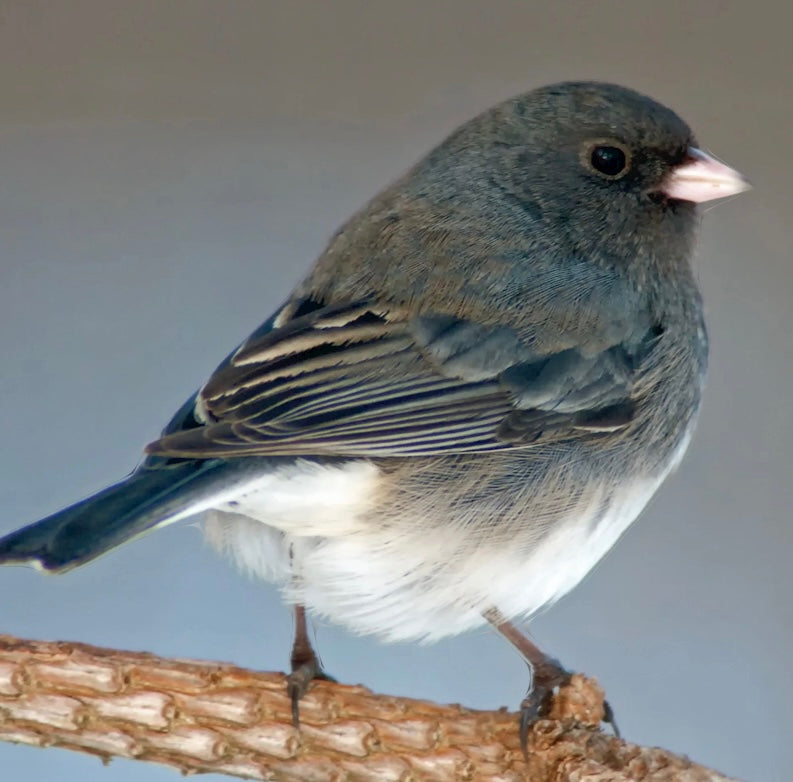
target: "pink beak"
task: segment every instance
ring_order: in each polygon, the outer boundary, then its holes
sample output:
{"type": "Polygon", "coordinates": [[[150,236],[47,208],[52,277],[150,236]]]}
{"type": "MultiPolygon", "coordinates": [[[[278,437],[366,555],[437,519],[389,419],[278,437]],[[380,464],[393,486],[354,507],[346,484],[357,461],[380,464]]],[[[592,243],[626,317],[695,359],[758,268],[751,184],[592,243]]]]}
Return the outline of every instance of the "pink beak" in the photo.
{"type": "Polygon", "coordinates": [[[695,147],[689,147],[686,161],[674,168],[665,180],[660,189],[668,198],[699,203],[740,193],[752,187],[748,181],[737,171],[722,163],[712,156],[695,147]]]}

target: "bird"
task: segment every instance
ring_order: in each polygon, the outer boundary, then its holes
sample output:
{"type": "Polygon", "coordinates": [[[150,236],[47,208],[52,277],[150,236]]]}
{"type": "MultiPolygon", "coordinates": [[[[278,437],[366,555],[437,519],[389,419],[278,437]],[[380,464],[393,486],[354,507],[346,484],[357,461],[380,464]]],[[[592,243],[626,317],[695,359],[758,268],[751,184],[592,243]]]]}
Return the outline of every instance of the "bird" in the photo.
{"type": "Polygon", "coordinates": [[[299,701],[314,679],[327,677],[307,634],[307,613],[387,641],[432,641],[490,624],[518,649],[530,669],[531,685],[521,704],[521,743],[569,672],[518,627],[571,590],[605,555],[684,456],[700,406],[709,350],[702,301],[691,263],[703,203],[748,189],[746,178],[701,148],[689,126],[671,109],[629,88],[589,80],[545,85],[497,104],[462,125],[340,227],[306,276],[271,317],[226,357],[167,424],[135,470],[115,485],[0,539],[0,564],[28,564],[51,573],[65,572],[160,527],[203,513],[207,540],[245,571],[277,585],[296,618],[288,688],[297,725],[299,701]]]}

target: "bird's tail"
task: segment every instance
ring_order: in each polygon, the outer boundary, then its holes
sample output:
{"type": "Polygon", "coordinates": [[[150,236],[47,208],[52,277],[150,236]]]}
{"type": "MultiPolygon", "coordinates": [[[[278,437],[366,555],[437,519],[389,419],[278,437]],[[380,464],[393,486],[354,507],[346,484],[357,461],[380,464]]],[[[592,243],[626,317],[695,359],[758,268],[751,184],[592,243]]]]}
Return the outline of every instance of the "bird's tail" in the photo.
{"type": "Polygon", "coordinates": [[[122,481],[86,499],[8,535],[0,540],[0,564],[30,564],[49,572],[63,572],[88,562],[114,548],[153,529],[197,513],[223,501],[224,495],[233,493],[247,471],[229,470],[229,464],[215,461],[177,463],[169,466],[143,466],[122,481]]]}

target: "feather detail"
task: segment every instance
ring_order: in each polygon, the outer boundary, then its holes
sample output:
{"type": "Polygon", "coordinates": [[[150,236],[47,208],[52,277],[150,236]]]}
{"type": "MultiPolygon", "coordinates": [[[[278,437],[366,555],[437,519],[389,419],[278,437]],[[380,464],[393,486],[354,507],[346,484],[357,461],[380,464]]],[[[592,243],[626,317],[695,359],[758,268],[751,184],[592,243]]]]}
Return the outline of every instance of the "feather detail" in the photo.
{"type": "Polygon", "coordinates": [[[148,447],[149,453],[172,457],[203,458],[262,455],[380,457],[493,452],[551,442],[573,435],[597,436],[620,430],[631,423],[634,407],[630,399],[634,375],[652,345],[646,336],[609,346],[593,355],[588,349],[571,347],[546,356],[524,344],[509,327],[474,324],[447,316],[409,316],[375,301],[316,308],[276,328],[257,332],[217,370],[197,396],[195,420],[205,425],[169,432],[148,447]]]}

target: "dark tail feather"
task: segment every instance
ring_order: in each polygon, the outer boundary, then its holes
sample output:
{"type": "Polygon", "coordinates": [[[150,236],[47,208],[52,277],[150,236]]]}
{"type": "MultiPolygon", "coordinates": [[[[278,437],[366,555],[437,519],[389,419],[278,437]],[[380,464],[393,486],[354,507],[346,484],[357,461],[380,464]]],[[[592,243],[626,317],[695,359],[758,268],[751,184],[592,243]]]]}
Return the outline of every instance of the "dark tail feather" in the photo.
{"type": "Polygon", "coordinates": [[[33,564],[47,571],[62,572],[90,561],[123,543],[156,527],[206,509],[222,488],[229,488],[228,465],[223,462],[181,462],[167,467],[141,468],[122,481],[80,502],[6,536],[0,540],[0,564],[33,564]]]}

